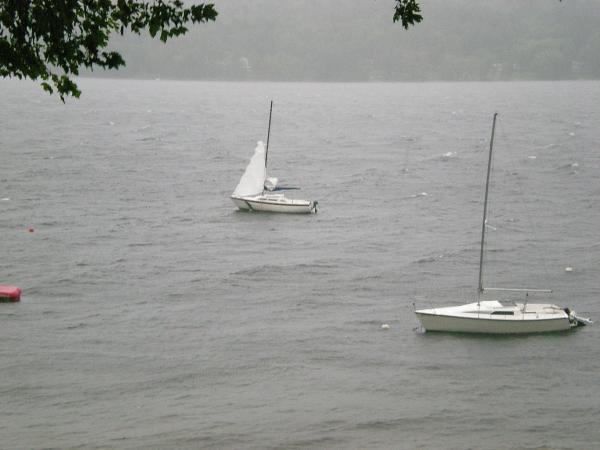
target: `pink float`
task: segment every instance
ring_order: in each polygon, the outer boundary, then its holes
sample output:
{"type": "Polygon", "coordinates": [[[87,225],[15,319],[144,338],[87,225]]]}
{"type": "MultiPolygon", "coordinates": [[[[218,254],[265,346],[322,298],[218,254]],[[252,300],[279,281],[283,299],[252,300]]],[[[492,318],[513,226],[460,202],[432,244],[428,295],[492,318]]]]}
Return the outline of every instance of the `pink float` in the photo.
{"type": "Polygon", "coordinates": [[[6,285],[0,285],[0,302],[19,302],[21,295],[21,290],[19,287],[6,285]]]}

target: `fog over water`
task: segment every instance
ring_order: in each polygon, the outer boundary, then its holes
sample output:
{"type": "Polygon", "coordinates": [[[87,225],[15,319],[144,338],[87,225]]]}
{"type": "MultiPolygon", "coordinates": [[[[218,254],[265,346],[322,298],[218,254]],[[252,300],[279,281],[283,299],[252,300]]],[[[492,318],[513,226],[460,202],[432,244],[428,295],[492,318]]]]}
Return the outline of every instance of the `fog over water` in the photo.
{"type": "Polygon", "coordinates": [[[108,72],[110,76],[157,78],[229,80],[341,81],[580,79],[600,79],[600,3],[596,0],[484,0],[420,0],[424,21],[408,30],[392,22],[395,3],[391,0],[362,0],[344,1],[320,0],[233,0],[217,1],[215,5],[219,13],[216,22],[191,26],[187,35],[164,44],[147,36],[114,36],[113,47],[123,51],[128,67],[118,72],[108,72]]]}

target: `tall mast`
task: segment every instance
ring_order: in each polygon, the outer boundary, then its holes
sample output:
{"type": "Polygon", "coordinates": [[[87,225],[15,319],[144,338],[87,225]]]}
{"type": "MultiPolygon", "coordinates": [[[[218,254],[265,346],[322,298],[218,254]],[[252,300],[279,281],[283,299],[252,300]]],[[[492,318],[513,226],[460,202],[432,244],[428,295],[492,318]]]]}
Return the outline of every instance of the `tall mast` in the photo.
{"type": "Polygon", "coordinates": [[[487,170],[485,190],[484,203],[481,237],[479,268],[478,297],[478,305],[480,296],[483,291],[483,271],[482,273],[483,265],[484,246],[485,240],[485,235],[487,216],[487,210],[489,186],[490,176],[491,170],[492,156],[494,137],[497,113],[494,113],[492,130],[491,134],[489,154],[487,170]]]}
{"type": "Polygon", "coordinates": [[[273,102],[271,99],[270,106],[269,118],[268,131],[267,142],[266,146],[265,161],[265,169],[267,168],[268,154],[269,144],[270,134],[271,122],[272,110],[273,102]]]}

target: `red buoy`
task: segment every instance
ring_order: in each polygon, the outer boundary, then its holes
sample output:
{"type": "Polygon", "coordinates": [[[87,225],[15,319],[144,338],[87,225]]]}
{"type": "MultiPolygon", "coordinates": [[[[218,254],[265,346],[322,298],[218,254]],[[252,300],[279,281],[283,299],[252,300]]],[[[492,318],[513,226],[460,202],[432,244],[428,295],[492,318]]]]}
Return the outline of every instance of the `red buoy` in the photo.
{"type": "Polygon", "coordinates": [[[6,285],[0,285],[0,303],[5,302],[19,302],[21,295],[21,290],[19,287],[6,285]]]}

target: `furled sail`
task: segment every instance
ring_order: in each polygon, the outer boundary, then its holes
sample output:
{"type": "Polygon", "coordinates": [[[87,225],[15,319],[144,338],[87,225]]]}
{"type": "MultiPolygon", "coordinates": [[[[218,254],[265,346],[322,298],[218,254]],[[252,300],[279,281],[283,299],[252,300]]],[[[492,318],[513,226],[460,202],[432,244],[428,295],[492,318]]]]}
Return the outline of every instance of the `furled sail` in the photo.
{"type": "Polygon", "coordinates": [[[278,182],[278,178],[276,177],[269,177],[265,179],[264,188],[269,191],[273,191],[277,190],[278,182]]]}
{"type": "Polygon", "coordinates": [[[236,197],[252,196],[257,195],[262,193],[264,189],[264,184],[266,175],[265,158],[265,147],[263,141],[258,141],[253,155],[246,169],[232,195],[236,197]]]}

